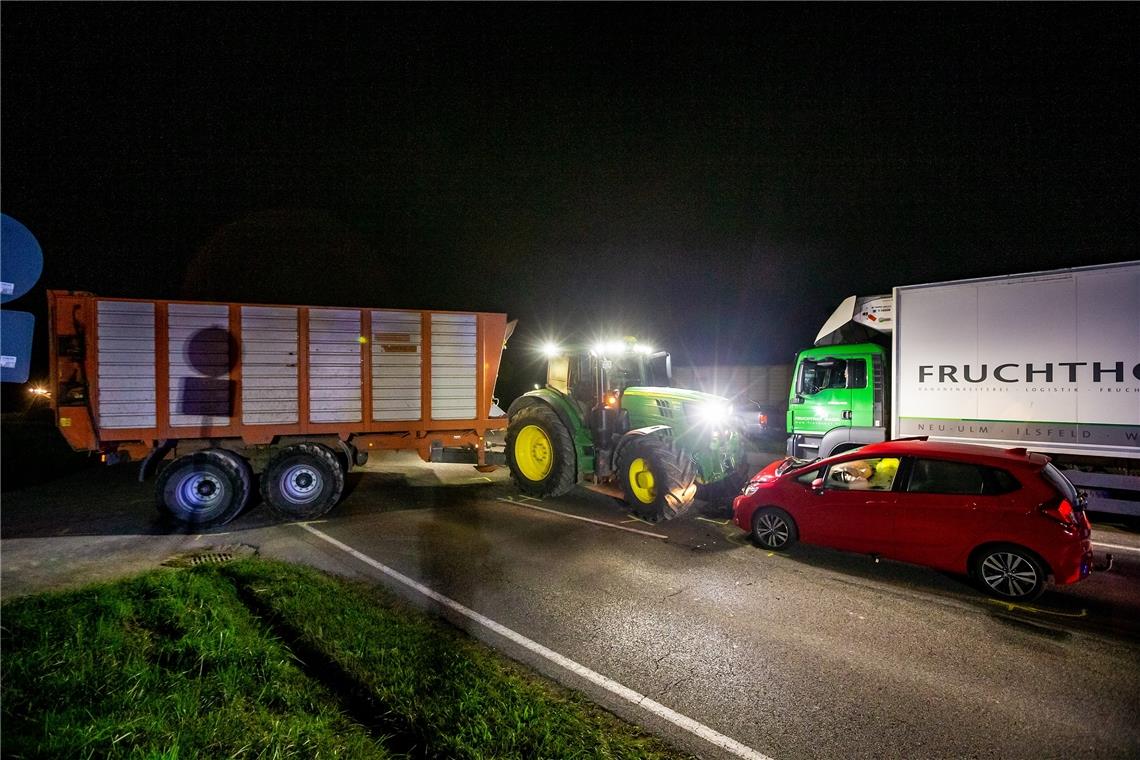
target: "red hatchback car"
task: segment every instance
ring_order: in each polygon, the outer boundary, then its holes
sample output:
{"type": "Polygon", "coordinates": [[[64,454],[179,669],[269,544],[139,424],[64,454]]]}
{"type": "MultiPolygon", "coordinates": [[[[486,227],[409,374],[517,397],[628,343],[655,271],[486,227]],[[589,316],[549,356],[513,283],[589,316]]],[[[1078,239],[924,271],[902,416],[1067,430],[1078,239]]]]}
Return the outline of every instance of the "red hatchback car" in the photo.
{"type": "Polygon", "coordinates": [[[1050,575],[1056,585],[1072,584],[1088,576],[1092,565],[1090,526],[1075,488],[1046,456],[1021,450],[910,439],[870,445],[813,463],[790,459],[774,462],[752,478],[734,502],[734,522],[768,550],[786,549],[796,541],[861,552],[969,575],[987,592],[1002,599],[1027,600],[1040,596],[1050,575]]]}

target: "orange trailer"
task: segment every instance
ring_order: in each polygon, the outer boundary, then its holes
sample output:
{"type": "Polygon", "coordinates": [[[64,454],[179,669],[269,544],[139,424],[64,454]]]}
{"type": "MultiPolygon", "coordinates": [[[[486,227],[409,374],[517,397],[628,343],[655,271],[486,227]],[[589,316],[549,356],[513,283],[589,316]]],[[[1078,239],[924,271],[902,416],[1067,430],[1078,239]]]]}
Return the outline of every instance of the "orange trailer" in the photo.
{"type": "Polygon", "coordinates": [[[369,450],[415,449],[425,461],[465,461],[487,466],[485,439],[488,431],[503,429],[508,422],[493,396],[503,346],[515,324],[499,313],[322,307],[104,298],[83,292],[48,291],[52,396],[57,425],[73,449],[100,452],[108,462],[141,460],[140,480],[167,456],[173,458],[157,478],[157,502],[178,520],[200,526],[224,524],[246,507],[258,472],[263,499],[275,511],[290,518],[311,518],[327,512],[341,498],[346,470],[365,461],[369,450]]]}

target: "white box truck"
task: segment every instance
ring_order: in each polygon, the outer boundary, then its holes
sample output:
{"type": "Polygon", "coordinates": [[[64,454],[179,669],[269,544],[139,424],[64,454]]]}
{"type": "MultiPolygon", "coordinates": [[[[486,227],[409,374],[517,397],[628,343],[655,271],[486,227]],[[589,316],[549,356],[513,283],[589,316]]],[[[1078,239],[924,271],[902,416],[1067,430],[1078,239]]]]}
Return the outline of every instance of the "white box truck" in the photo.
{"type": "Polygon", "coordinates": [[[846,299],[822,328],[812,348],[799,353],[789,398],[788,455],[801,457],[827,456],[874,441],[912,436],[1027,449],[1049,454],[1075,484],[1089,493],[1089,509],[1140,516],[1140,261],[1007,276],[894,287],[892,295],[846,299]]]}

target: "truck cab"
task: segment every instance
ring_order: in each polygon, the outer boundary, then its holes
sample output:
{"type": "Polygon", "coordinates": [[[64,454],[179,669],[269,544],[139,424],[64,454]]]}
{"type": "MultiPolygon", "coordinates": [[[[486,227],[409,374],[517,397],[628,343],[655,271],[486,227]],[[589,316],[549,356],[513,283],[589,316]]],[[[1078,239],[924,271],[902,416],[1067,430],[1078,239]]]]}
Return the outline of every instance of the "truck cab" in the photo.
{"type": "Polygon", "coordinates": [[[798,354],[790,391],[786,424],[788,434],[787,455],[801,458],[825,457],[870,443],[886,440],[887,401],[885,380],[886,350],[875,343],[859,343],[851,345],[827,345],[805,350],[798,354]]]}

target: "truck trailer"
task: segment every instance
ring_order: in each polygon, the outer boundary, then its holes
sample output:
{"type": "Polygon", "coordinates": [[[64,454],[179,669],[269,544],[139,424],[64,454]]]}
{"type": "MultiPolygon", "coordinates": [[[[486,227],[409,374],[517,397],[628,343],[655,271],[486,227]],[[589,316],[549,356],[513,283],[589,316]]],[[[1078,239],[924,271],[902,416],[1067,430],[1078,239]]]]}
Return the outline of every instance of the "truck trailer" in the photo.
{"type": "Polygon", "coordinates": [[[891,295],[847,298],[825,323],[811,348],[799,353],[789,395],[787,454],[799,458],[825,457],[869,443],[911,436],[1027,449],[1048,454],[1073,483],[1089,493],[1088,509],[1140,516],[1140,261],[1015,275],[895,287],[891,295]]]}
{"type": "Polygon", "coordinates": [[[507,417],[493,399],[502,350],[515,324],[499,313],[355,308],[104,298],[86,292],[48,291],[51,395],[57,426],[74,450],[96,452],[107,462],[139,461],[141,479],[170,457],[156,480],[157,505],[178,521],[201,527],[225,524],[249,503],[257,472],[264,501],[275,512],[289,519],[311,519],[327,512],[341,499],[346,472],[376,450],[416,450],[425,461],[466,461],[487,468],[486,434],[507,427],[507,417]]]}

